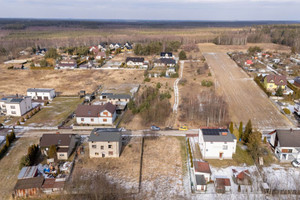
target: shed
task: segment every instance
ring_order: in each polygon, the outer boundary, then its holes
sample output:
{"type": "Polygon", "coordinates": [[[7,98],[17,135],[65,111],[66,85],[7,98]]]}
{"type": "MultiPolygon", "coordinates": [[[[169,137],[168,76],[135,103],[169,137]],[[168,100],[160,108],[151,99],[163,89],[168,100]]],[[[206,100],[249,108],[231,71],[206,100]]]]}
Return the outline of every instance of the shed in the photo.
{"type": "Polygon", "coordinates": [[[44,177],[42,176],[38,176],[40,177],[36,177],[24,179],[19,179],[16,184],[14,188],[14,192],[15,196],[20,197],[26,197],[35,195],[39,193],[43,184],[44,180],[44,177]]]}

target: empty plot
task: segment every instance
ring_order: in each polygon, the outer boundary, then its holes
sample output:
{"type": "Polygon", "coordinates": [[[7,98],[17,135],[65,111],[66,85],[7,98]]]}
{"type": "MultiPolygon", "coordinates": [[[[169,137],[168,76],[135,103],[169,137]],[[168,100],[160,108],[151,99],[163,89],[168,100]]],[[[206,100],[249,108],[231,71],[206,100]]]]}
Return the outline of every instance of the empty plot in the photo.
{"type": "Polygon", "coordinates": [[[250,118],[255,128],[285,128],[293,126],[277,109],[270,101],[267,96],[245,72],[240,68],[236,64],[226,53],[219,51],[218,46],[207,44],[209,45],[204,44],[199,46],[209,65],[215,78],[215,86],[217,91],[225,97],[227,102],[229,105],[231,120],[235,122],[243,121],[245,124],[250,118]]]}

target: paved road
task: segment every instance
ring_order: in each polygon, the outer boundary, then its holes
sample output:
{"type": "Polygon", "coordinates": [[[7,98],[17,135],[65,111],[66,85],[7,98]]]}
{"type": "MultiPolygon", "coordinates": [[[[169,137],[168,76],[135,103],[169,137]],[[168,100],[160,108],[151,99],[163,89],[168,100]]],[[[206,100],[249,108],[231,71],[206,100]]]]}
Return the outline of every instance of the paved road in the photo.
{"type": "Polygon", "coordinates": [[[240,121],[247,122],[250,118],[254,126],[261,129],[270,128],[289,128],[294,126],[270,101],[266,95],[246,73],[240,68],[236,64],[226,53],[218,51],[218,47],[214,47],[209,49],[201,49],[201,45],[200,48],[215,78],[215,86],[217,91],[224,96],[229,106],[231,120],[237,123],[240,121]]]}

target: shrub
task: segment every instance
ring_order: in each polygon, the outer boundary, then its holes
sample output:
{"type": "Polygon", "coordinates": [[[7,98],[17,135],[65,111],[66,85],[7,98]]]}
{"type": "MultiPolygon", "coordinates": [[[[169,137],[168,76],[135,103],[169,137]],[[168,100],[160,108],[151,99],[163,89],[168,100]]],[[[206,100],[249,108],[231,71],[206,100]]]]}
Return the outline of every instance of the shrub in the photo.
{"type": "Polygon", "coordinates": [[[159,81],[156,85],[156,88],[159,89],[161,88],[161,85],[159,81]]]}
{"type": "Polygon", "coordinates": [[[174,73],[173,75],[172,73],[170,77],[173,78],[178,78],[179,77],[178,73],[174,73]]]}
{"type": "Polygon", "coordinates": [[[208,76],[212,76],[211,71],[210,73],[209,71],[208,76]]]}
{"type": "Polygon", "coordinates": [[[144,80],[144,82],[150,82],[151,79],[148,77],[147,76],[144,80]]]}
{"type": "Polygon", "coordinates": [[[26,120],[30,118],[29,117],[27,114],[25,117],[26,120]]]}
{"type": "Polygon", "coordinates": [[[25,122],[24,116],[23,118],[22,116],[20,121],[22,122],[25,122]]]}
{"type": "Polygon", "coordinates": [[[48,102],[49,101],[44,101],[44,106],[47,106],[48,102]]]}
{"type": "Polygon", "coordinates": [[[182,60],[186,60],[187,58],[185,51],[181,50],[183,51],[180,51],[179,55],[179,59],[182,60]]]}
{"type": "Polygon", "coordinates": [[[289,109],[287,108],[283,108],[284,113],[288,115],[292,114],[291,113],[289,109]]]}
{"type": "Polygon", "coordinates": [[[18,122],[15,124],[20,125],[20,121],[16,121],[18,122]]]}
{"type": "Polygon", "coordinates": [[[213,86],[213,82],[211,81],[206,80],[202,80],[201,83],[202,86],[210,87],[213,86]]]}

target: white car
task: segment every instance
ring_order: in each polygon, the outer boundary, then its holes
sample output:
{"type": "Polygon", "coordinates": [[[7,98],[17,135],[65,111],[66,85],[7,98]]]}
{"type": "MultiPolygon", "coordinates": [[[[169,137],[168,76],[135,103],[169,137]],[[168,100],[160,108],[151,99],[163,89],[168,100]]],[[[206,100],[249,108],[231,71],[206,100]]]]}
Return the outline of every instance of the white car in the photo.
{"type": "Polygon", "coordinates": [[[296,160],[293,160],[291,164],[295,167],[298,167],[296,168],[300,167],[300,161],[296,160]]]}

